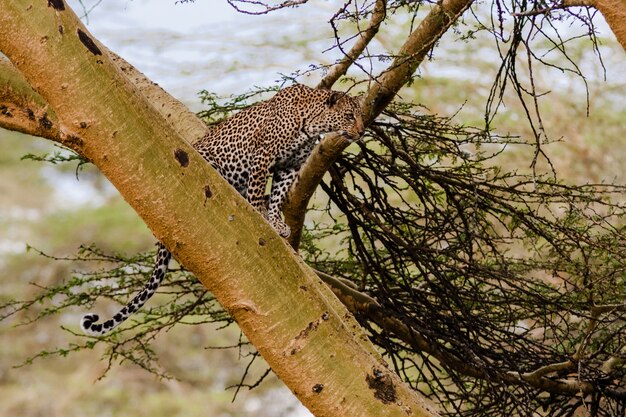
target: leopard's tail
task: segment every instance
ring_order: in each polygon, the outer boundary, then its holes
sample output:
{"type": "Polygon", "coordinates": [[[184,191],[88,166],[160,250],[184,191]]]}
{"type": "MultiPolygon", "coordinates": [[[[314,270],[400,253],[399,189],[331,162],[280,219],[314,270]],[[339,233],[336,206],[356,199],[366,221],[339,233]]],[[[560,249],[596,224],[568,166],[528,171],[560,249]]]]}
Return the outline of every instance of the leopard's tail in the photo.
{"type": "Polygon", "coordinates": [[[166,273],[171,258],[171,254],[159,241],[158,246],[158,250],[154,267],[150,279],[146,284],[142,291],[136,295],[133,299],[112,318],[101,324],[97,323],[100,317],[96,314],[86,314],[81,320],[81,327],[84,333],[97,336],[106,334],[118,326],[134,313],[140,309],[155,292],[161,283],[166,273]]]}

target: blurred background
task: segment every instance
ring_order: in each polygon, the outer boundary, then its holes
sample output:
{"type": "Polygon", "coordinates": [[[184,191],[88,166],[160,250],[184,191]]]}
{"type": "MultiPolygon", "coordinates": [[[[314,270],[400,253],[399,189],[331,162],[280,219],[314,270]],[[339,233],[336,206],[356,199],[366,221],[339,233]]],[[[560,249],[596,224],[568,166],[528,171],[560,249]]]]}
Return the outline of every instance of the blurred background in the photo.
{"type": "MultiPolygon", "coordinates": [[[[0,323],[0,416],[123,416],[130,415],[173,416],[311,416],[273,375],[252,391],[242,390],[231,404],[235,390],[225,388],[239,382],[249,361],[236,349],[208,349],[236,344],[240,336],[236,327],[217,332],[211,325],[180,326],[161,336],[153,346],[160,358],[159,365],[173,379],[160,379],[130,364],[114,364],[104,378],[100,378],[109,364],[101,360],[98,349],[71,354],[66,357],[48,356],[16,368],[41,351],[71,345],[73,336],[59,328],[63,326],[76,330],[82,311],[77,310],[22,326],[40,308],[35,305],[31,313],[18,314],[0,323]]],[[[333,43],[333,33],[328,21],[343,1],[314,1],[299,10],[286,10],[261,16],[239,14],[223,0],[199,1],[188,3],[113,0],[92,2],[71,0],[70,5],[97,38],[195,111],[203,109],[197,94],[202,89],[224,96],[243,93],[257,86],[273,85],[284,75],[307,70],[310,63],[331,63],[339,56],[336,50],[326,51],[333,43]]],[[[59,258],[74,255],[81,244],[94,244],[104,250],[131,253],[152,249],[156,239],[108,182],[91,166],[76,174],[76,164],[55,165],[20,159],[27,154],[42,154],[57,151],[53,143],[0,129],[0,281],[0,301],[24,299],[39,291],[38,287],[59,283],[83,266],[73,262],[52,260],[26,248],[30,246],[59,258]]],[[[589,40],[583,39],[568,44],[568,54],[576,60],[587,80],[589,98],[582,78],[547,67],[535,68],[535,81],[541,91],[551,92],[542,102],[543,122],[553,143],[544,147],[560,176],[572,183],[612,181],[626,184],[624,136],[626,132],[626,55],[600,17],[596,18],[602,61],[597,57],[589,40]]],[[[421,66],[418,80],[403,92],[405,98],[425,105],[424,111],[455,118],[456,123],[481,126],[486,98],[499,65],[491,39],[479,36],[467,43],[451,32],[444,37],[432,58],[421,66]]],[[[506,108],[494,122],[498,131],[530,138],[529,128],[516,101],[505,99],[506,108]]],[[[397,50],[411,23],[400,19],[381,28],[384,35],[375,47],[388,51],[397,50]]],[[[498,159],[505,169],[529,170],[531,149],[508,152],[498,159]]],[[[252,381],[267,369],[260,359],[252,365],[252,381]]],[[[313,86],[320,74],[299,77],[298,81],[313,86]]],[[[167,303],[167,296],[156,296],[152,303],[167,303]]]]}

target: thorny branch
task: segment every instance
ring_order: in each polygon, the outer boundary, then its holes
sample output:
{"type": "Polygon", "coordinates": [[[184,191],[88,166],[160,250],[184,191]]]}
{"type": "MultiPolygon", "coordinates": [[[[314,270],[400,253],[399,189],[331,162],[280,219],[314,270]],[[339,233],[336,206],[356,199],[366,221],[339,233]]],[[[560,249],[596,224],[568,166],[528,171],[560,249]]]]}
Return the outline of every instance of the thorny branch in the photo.
{"type": "MultiPolygon", "coordinates": [[[[73,306],[78,306],[84,310],[91,308],[96,301],[100,302],[104,299],[111,299],[123,305],[133,293],[149,279],[154,259],[154,253],[139,254],[130,257],[119,254],[108,254],[93,246],[83,246],[76,256],[59,258],[51,256],[31,248],[44,256],[57,261],[69,261],[73,264],[81,263],[101,265],[99,269],[75,272],[72,278],[62,283],[49,286],[36,285],[41,289],[35,298],[27,300],[13,300],[0,305],[0,321],[12,317],[21,325],[25,325],[57,313],[73,306]],[[53,305],[43,308],[53,297],[59,300],[53,305]]],[[[166,305],[147,308],[141,315],[137,315],[122,332],[128,336],[121,340],[115,337],[104,339],[93,339],[66,329],[66,331],[82,338],[83,342],[67,348],[41,352],[24,362],[29,364],[35,359],[51,355],[65,355],[70,351],[75,351],[100,344],[107,346],[104,356],[108,358],[109,368],[116,361],[128,361],[148,371],[167,378],[156,362],[156,357],[149,344],[160,334],[167,331],[176,324],[221,323],[225,326],[233,322],[232,318],[224,311],[219,304],[188,271],[174,269],[167,285],[158,291],[171,297],[171,302],[166,305]]]]}
{"type": "Polygon", "coordinates": [[[517,17],[526,16],[532,16],[550,13],[550,12],[554,11],[561,10],[572,7],[595,7],[595,0],[564,0],[559,2],[555,2],[552,6],[532,9],[527,11],[513,13],[512,15],[517,17]]]}
{"type": "MultiPolygon", "coordinates": [[[[622,365],[626,311],[622,302],[624,261],[626,232],[613,224],[626,214],[626,206],[611,202],[625,187],[606,185],[570,186],[545,176],[530,177],[486,168],[499,146],[510,141],[482,132],[456,128],[448,122],[415,115],[405,107],[384,113],[387,121],[375,123],[358,152],[341,156],[322,187],[330,200],[329,213],[342,212],[347,222],[340,228],[333,223],[330,230],[314,228],[302,247],[310,263],[329,274],[350,279],[376,303],[340,290],[336,284],[332,286],[408,380],[450,407],[449,411],[467,415],[521,415],[532,413],[539,405],[533,400],[549,394],[549,400],[540,404],[556,414],[590,404],[626,405],[626,373],[622,365]],[[329,257],[310,244],[330,236],[344,239],[345,253],[329,257]],[[409,351],[416,358],[406,359],[409,351]]],[[[596,415],[611,415],[607,407],[599,406],[596,415]]]]}
{"type": "Polygon", "coordinates": [[[265,1],[249,0],[227,0],[228,4],[232,6],[236,10],[241,13],[253,15],[260,15],[269,13],[278,10],[288,8],[296,7],[307,3],[310,0],[289,0],[273,5],[271,5],[265,1]]]}

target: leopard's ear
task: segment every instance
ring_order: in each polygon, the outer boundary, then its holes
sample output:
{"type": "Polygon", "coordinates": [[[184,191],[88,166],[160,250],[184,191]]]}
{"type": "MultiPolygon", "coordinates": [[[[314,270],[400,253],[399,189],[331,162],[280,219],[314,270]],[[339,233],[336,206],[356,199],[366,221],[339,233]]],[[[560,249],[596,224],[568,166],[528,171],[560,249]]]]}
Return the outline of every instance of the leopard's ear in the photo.
{"type": "Polygon", "coordinates": [[[334,106],[341,98],[345,96],[345,93],[342,92],[332,91],[327,100],[327,105],[330,107],[334,106]]]}

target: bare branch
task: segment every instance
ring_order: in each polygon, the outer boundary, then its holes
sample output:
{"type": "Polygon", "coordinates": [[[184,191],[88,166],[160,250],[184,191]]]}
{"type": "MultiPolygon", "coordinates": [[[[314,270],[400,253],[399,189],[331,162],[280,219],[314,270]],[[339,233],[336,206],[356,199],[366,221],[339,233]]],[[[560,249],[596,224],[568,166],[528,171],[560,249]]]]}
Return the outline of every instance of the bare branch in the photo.
{"type": "Polygon", "coordinates": [[[353,46],[350,51],[346,53],[343,59],[332,67],[328,73],[320,82],[316,88],[330,88],[341,76],[345,75],[350,66],[354,63],[363,52],[378,32],[380,25],[385,18],[386,14],[386,0],[377,0],[370,22],[367,28],[359,33],[360,36],[358,40],[353,46]]]}
{"type": "Polygon", "coordinates": [[[538,15],[547,14],[553,11],[566,9],[572,7],[595,7],[596,5],[595,0],[564,0],[558,4],[548,7],[537,9],[529,10],[524,12],[512,13],[512,15],[517,17],[524,16],[534,16],[538,15]]]}
{"type": "MultiPolygon", "coordinates": [[[[416,351],[426,353],[433,356],[445,367],[470,377],[487,380],[491,380],[495,377],[475,367],[468,361],[450,352],[439,349],[436,343],[430,342],[416,330],[408,326],[388,312],[374,299],[367,295],[358,291],[337,278],[320,271],[315,271],[322,280],[330,286],[333,291],[352,314],[361,319],[370,321],[409,345],[416,351]]],[[[538,368],[532,371],[523,373],[515,372],[509,372],[498,376],[502,383],[515,386],[525,384],[553,394],[575,394],[580,393],[586,395],[599,391],[593,384],[576,379],[551,379],[547,375],[576,368],[575,362],[569,360],[564,362],[549,364],[538,368]]],[[[626,398],[626,391],[613,391],[617,397],[626,398]]],[[[605,366],[615,366],[618,362],[617,357],[605,366]]]]}
{"type": "Polygon", "coordinates": [[[288,0],[273,6],[269,5],[267,2],[254,0],[227,0],[228,4],[232,6],[236,10],[241,13],[253,15],[261,15],[270,13],[270,12],[285,8],[296,7],[303,4],[307,4],[308,0],[288,0]],[[250,7],[257,8],[260,10],[254,10],[244,9],[237,4],[242,4],[250,7]]]}

